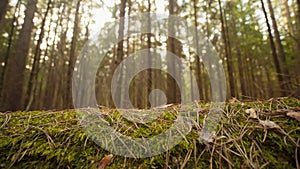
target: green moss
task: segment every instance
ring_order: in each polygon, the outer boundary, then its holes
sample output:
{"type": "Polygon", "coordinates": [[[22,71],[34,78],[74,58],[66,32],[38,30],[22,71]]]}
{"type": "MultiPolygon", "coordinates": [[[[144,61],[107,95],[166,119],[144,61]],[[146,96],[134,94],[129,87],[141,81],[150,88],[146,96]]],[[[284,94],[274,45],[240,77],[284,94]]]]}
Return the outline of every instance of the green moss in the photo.
{"type": "MultiPolygon", "coordinates": [[[[289,98],[281,98],[262,102],[236,103],[226,105],[220,123],[217,124],[216,136],[213,143],[205,144],[201,143],[198,135],[208,111],[202,111],[199,114],[199,120],[198,125],[194,125],[191,132],[184,137],[187,139],[182,141],[168,152],[157,156],[141,159],[133,159],[115,156],[112,163],[108,168],[164,168],[166,165],[166,160],[169,156],[168,164],[170,168],[177,168],[183,165],[186,168],[206,168],[210,167],[217,168],[243,168],[258,168],[264,165],[267,168],[296,168],[296,157],[295,152],[297,147],[294,143],[300,138],[300,126],[298,121],[290,117],[286,116],[286,110],[298,111],[300,106],[300,100],[289,98]],[[260,119],[273,121],[281,127],[282,131],[275,129],[270,129],[266,130],[260,125],[258,120],[249,118],[249,115],[245,111],[249,108],[253,108],[259,112],[260,119]]],[[[18,112],[6,114],[0,112],[0,168],[95,168],[101,159],[110,153],[100,147],[89,138],[80,125],[76,111],[51,112],[35,111],[33,112],[18,112]]],[[[150,137],[161,133],[170,128],[178,116],[178,112],[195,110],[196,105],[189,105],[184,107],[175,106],[173,110],[166,110],[155,120],[146,124],[134,123],[123,117],[119,111],[115,110],[105,110],[105,120],[119,131],[125,135],[138,138],[143,137],[150,137]]],[[[200,103],[201,108],[208,108],[209,104],[200,103]]]]}

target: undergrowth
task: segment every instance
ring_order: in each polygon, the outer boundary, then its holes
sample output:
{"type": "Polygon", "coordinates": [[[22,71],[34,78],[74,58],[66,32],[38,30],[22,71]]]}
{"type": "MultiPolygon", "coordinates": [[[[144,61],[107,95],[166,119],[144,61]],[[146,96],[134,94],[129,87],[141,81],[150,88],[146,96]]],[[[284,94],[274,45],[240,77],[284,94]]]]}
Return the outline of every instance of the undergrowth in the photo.
{"type": "MultiPolygon", "coordinates": [[[[287,115],[291,112],[300,113],[300,101],[296,99],[284,98],[267,100],[265,101],[249,102],[245,103],[237,101],[225,105],[220,123],[218,125],[215,136],[211,142],[203,143],[199,138],[199,133],[203,126],[203,122],[209,111],[209,104],[200,103],[201,108],[197,109],[199,117],[195,122],[191,131],[179,144],[168,151],[160,155],[152,157],[139,159],[137,158],[127,158],[119,156],[114,156],[112,163],[106,168],[295,168],[299,167],[299,156],[300,124],[298,120],[287,115]],[[262,122],[270,122],[271,120],[281,128],[274,128],[264,126],[262,122]],[[250,109],[254,110],[258,118],[254,118],[246,111],[250,109]]],[[[64,111],[40,111],[26,112],[0,113],[0,168],[97,168],[98,163],[102,158],[111,153],[106,151],[96,144],[84,131],[78,119],[77,113],[73,110],[64,111]]],[[[147,123],[135,123],[128,120],[121,116],[119,111],[110,109],[104,109],[100,110],[105,114],[104,119],[112,126],[125,135],[132,137],[150,137],[158,134],[169,128],[173,124],[179,110],[193,111],[196,108],[192,106],[183,107],[179,104],[163,109],[163,114],[154,121],[147,123]]]]}

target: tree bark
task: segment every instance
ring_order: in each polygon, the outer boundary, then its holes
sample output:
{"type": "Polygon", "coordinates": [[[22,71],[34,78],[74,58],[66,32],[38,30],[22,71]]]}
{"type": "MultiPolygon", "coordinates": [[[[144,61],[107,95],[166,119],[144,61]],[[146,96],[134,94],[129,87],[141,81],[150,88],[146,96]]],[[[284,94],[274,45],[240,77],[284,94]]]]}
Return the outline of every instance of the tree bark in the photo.
{"type": "Polygon", "coordinates": [[[224,43],[225,52],[225,56],[227,59],[227,66],[229,81],[230,90],[228,92],[230,97],[236,97],[234,79],[233,73],[234,73],[232,61],[230,51],[231,50],[229,44],[229,39],[228,39],[225,21],[223,9],[220,0],[218,0],[220,14],[220,18],[222,30],[222,35],[224,43]]]}
{"type": "MultiPolygon", "coordinates": [[[[268,30],[269,39],[270,43],[271,51],[275,66],[278,80],[280,87],[283,88],[283,86],[282,86],[284,82],[283,76],[282,75],[280,62],[277,55],[276,48],[272,32],[268,17],[264,2],[262,1],[264,0],[261,0],[261,3],[262,7],[266,22],[268,30]]],[[[283,95],[283,94],[284,93],[280,94],[283,95]]]]}
{"type": "Polygon", "coordinates": [[[29,51],[30,45],[31,35],[33,28],[33,20],[36,9],[37,0],[29,0],[26,6],[25,17],[24,22],[17,41],[16,46],[16,50],[14,54],[9,58],[7,70],[5,77],[4,88],[4,111],[8,111],[8,110],[12,111],[23,110],[23,90],[25,74],[26,66],[26,61],[29,51]]]}
{"type": "Polygon", "coordinates": [[[151,50],[151,14],[150,16],[151,8],[151,2],[152,1],[148,0],[148,4],[147,13],[148,11],[147,18],[147,43],[148,57],[147,55],[148,60],[147,62],[149,69],[147,71],[147,92],[146,96],[147,101],[146,101],[148,109],[151,105],[150,104],[149,98],[148,100],[150,94],[152,90],[152,70],[150,69],[152,66],[152,62],[151,53],[150,48],[151,50]]]}
{"type": "Polygon", "coordinates": [[[281,39],[280,38],[280,34],[278,29],[277,22],[275,18],[274,11],[270,0],[267,0],[270,16],[272,21],[273,29],[275,37],[275,42],[277,47],[279,64],[281,65],[282,73],[284,74],[281,74],[283,80],[283,84],[281,84],[282,93],[285,97],[286,96],[289,94],[290,86],[291,84],[289,78],[290,80],[288,69],[286,63],[286,57],[282,43],[281,39]]]}
{"type": "Polygon", "coordinates": [[[44,36],[45,30],[45,24],[51,7],[52,1],[53,0],[49,0],[47,6],[47,8],[42,21],[41,27],[41,31],[38,38],[36,47],[34,55],[34,60],[29,78],[27,92],[25,100],[26,111],[28,111],[30,108],[34,98],[35,98],[34,95],[36,95],[37,79],[38,74],[40,65],[40,60],[41,56],[40,49],[44,36]]]}
{"type": "Polygon", "coordinates": [[[0,22],[1,24],[3,20],[4,20],[7,8],[8,4],[8,0],[1,0],[0,3],[0,22]]]}
{"type": "Polygon", "coordinates": [[[67,108],[73,108],[72,89],[72,82],[73,74],[76,58],[76,47],[78,39],[79,31],[79,10],[81,5],[81,1],[83,0],[78,0],[76,6],[75,18],[73,30],[73,35],[71,44],[71,48],[69,58],[69,65],[67,74],[66,97],[67,108]]]}
{"type": "MultiPolygon", "coordinates": [[[[4,103],[2,102],[4,101],[3,94],[4,94],[3,91],[4,80],[7,69],[8,60],[11,52],[11,48],[13,43],[14,37],[14,33],[17,26],[14,25],[16,21],[16,25],[18,25],[18,20],[16,15],[15,14],[11,23],[11,26],[8,40],[8,44],[4,58],[4,66],[1,72],[0,87],[0,107],[2,107],[4,103]]],[[[15,7],[15,12],[16,14],[19,9],[20,11],[20,1],[18,0],[15,7]]]]}
{"type": "MultiPolygon", "coordinates": [[[[120,9],[120,15],[119,13],[120,20],[118,34],[118,39],[117,52],[117,56],[115,64],[113,68],[113,71],[116,71],[115,70],[120,63],[122,62],[124,55],[124,36],[125,22],[124,18],[125,16],[126,0],[121,0],[120,9]]],[[[123,73],[121,71],[120,77],[119,76],[116,92],[118,92],[114,94],[117,94],[115,102],[115,106],[120,106],[122,101],[122,85],[121,87],[122,81],[122,75],[123,73]]],[[[122,71],[124,70],[120,70],[122,71]]]]}
{"type": "Polygon", "coordinates": [[[201,66],[200,59],[199,57],[201,56],[200,51],[199,41],[198,26],[197,6],[197,0],[194,0],[193,3],[194,15],[195,33],[195,37],[196,59],[196,79],[198,86],[200,98],[205,98],[204,93],[203,91],[205,90],[203,86],[205,86],[202,82],[201,66]]]}
{"type": "MultiPolygon", "coordinates": [[[[171,53],[175,54],[175,41],[174,37],[175,33],[174,30],[174,24],[172,20],[172,18],[169,19],[168,28],[168,34],[167,47],[167,51],[171,53]]],[[[169,75],[168,74],[167,83],[167,97],[168,103],[176,103],[176,84],[172,77],[169,75]]],[[[168,54],[167,59],[168,66],[167,68],[167,72],[170,74],[175,74],[175,63],[174,59],[172,55],[168,54]]],[[[177,0],[169,0],[169,15],[174,15],[174,5],[176,1],[177,0]]]]}

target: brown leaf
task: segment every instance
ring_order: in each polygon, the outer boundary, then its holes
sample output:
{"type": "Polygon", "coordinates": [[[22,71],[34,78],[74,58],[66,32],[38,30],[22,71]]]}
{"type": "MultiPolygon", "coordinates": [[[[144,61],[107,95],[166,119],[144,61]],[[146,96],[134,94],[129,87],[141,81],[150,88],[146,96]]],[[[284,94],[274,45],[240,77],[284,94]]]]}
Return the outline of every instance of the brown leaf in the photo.
{"type": "Polygon", "coordinates": [[[300,122],[300,112],[291,112],[287,113],[287,116],[294,118],[300,122]]]}
{"type": "Polygon", "coordinates": [[[256,112],[255,109],[251,108],[252,109],[248,109],[247,108],[246,113],[250,115],[248,116],[251,118],[257,119],[258,117],[256,112]]]}
{"type": "Polygon", "coordinates": [[[229,99],[228,102],[232,104],[237,103],[235,102],[240,102],[238,99],[233,97],[234,98],[229,99]]]}
{"type": "Polygon", "coordinates": [[[266,121],[262,120],[259,120],[259,123],[266,129],[281,129],[281,127],[274,122],[269,120],[264,120],[266,121]]]}
{"type": "Polygon", "coordinates": [[[97,169],[106,169],[104,168],[112,162],[113,155],[111,154],[107,156],[106,156],[101,160],[99,164],[99,168],[97,169]]]}
{"type": "Polygon", "coordinates": [[[152,108],[155,109],[156,110],[157,109],[159,110],[164,109],[162,110],[170,108],[171,107],[175,105],[173,104],[166,104],[168,105],[164,105],[152,108]]]}

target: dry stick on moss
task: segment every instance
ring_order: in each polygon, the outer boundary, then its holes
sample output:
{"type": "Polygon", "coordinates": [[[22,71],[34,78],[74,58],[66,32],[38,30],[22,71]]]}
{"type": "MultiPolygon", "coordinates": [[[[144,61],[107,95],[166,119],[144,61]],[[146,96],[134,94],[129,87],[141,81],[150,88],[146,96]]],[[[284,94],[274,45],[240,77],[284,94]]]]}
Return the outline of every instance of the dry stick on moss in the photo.
{"type": "MultiPolygon", "coordinates": [[[[37,118],[46,116],[55,114],[64,113],[62,111],[52,112],[45,112],[41,111],[41,113],[32,117],[33,118],[37,118]]],[[[21,116],[16,119],[23,119],[28,117],[26,114],[25,116],[21,116]]]]}
{"type": "Polygon", "coordinates": [[[253,164],[253,161],[249,159],[247,155],[247,151],[244,145],[243,139],[242,141],[241,139],[241,144],[247,158],[247,160],[253,168],[256,168],[255,164],[253,164]]]}
{"type": "Polygon", "coordinates": [[[88,143],[89,136],[86,136],[86,138],[84,144],[84,149],[87,145],[87,141],[88,143]]]}
{"type": "Polygon", "coordinates": [[[123,165],[123,169],[126,169],[127,159],[127,157],[124,157],[123,165]]]}
{"type": "Polygon", "coordinates": [[[200,154],[196,161],[197,161],[197,164],[206,150],[204,148],[203,150],[200,154]]]}
{"type": "Polygon", "coordinates": [[[170,152],[168,150],[166,153],[166,158],[165,167],[163,168],[168,169],[169,167],[170,152]]]}
{"type": "Polygon", "coordinates": [[[239,144],[235,141],[234,140],[234,144],[237,149],[242,155],[242,156],[246,161],[249,165],[251,165],[252,168],[256,168],[255,167],[250,161],[245,151],[242,150],[244,150],[244,146],[243,149],[241,148],[239,144]]]}
{"type": "MultiPolygon", "coordinates": [[[[5,120],[3,124],[1,125],[0,129],[3,128],[7,123],[8,125],[8,121],[9,122],[11,118],[11,114],[5,114],[5,120]]],[[[4,113],[1,113],[1,117],[2,115],[4,113]]]]}
{"type": "Polygon", "coordinates": [[[186,155],[184,160],[180,168],[181,169],[183,169],[189,160],[191,156],[193,150],[191,148],[186,155]]]}
{"type": "Polygon", "coordinates": [[[291,136],[287,133],[278,125],[275,122],[267,120],[265,121],[261,120],[258,118],[260,124],[264,127],[265,133],[263,141],[264,142],[266,138],[268,128],[269,129],[278,129],[280,133],[285,135],[285,136],[289,138],[290,141],[294,144],[295,144],[296,147],[300,147],[299,146],[291,136]]]}
{"type": "Polygon", "coordinates": [[[39,138],[37,137],[32,141],[31,142],[27,148],[23,153],[21,157],[19,158],[18,162],[22,160],[29,149],[31,145],[34,145],[32,144],[36,142],[35,141],[39,138]]]}
{"type": "Polygon", "coordinates": [[[213,158],[215,147],[217,145],[213,144],[212,153],[211,151],[210,162],[209,160],[210,164],[210,169],[213,169],[213,158]]]}
{"type": "Polygon", "coordinates": [[[120,139],[118,135],[116,135],[119,140],[126,148],[130,154],[133,158],[136,158],[135,154],[134,154],[123,140],[121,137],[120,139]]]}
{"type": "Polygon", "coordinates": [[[12,159],[11,162],[11,163],[9,167],[10,168],[13,166],[18,159],[20,155],[22,150],[23,140],[22,140],[19,150],[18,149],[17,153],[14,154],[12,159]]]}
{"type": "Polygon", "coordinates": [[[257,164],[256,162],[257,166],[259,166],[259,162],[257,162],[257,158],[256,155],[252,152],[255,152],[255,147],[253,141],[250,148],[249,156],[250,160],[250,162],[254,163],[254,159],[256,159],[257,164]]]}
{"type": "MultiPolygon", "coordinates": [[[[218,146],[220,146],[222,151],[224,151],[226,157],[225,157],[221,154],[223,153],[217,152],[221,155],[219,156],[223,156],[223,157],[228,163],[228,165],[229,169],[231,169],[233,165],[230,160],[229,157],[229,156],[226,150],[226,146],[223,146],[226,144],[223,144],[223,140],[221,140],[221,144],[218,146]]],[[[222,123],[222,128],[221,126],[222,130],[221,132],[222,136],[221,138],[224,137],[226,138],[226,136],[224,136],[224,134],[226,131],[224,127],[224,123],[222,123]]]]}
{"type": "MultiPolygon", "coordinates": [[[[298,158],[299,160],[298,153],[298,148],[300,147],[296,147],[295,154],[296,163],[297,169],[300,169],[299,161],[298,158]]],[[[299,145],[300,138],[299,140],[298,138],[297,143],[299,145]]]]}
{"type": "Polygon", "coordinates": [[[265,158],[264,154],[262,150],[257,143],[256,140],[253,140],[253,144],[256,146],[259,151],[261,155],[261,156],[264,160],[265,161],[268,163],[270,163],[266,161],[268,161],[266,157],[265,158]]]}
{"type": "Polygon", "coordinates": [[[260,165],[262,166],[258,169],[263,169],[264,168],[271,163],[269,162],[264,163],[266,164],[260,165]]]}
{"type": "Polygon", "coordinates": [[[68,149],[71,142],[71,140],[69,140],[67,146],[65,148],[61,158],[60,157],[59,165],[58,163],[57,169],[60,168],[61,165],[65,156],[66,156],[66,153],[68,149]]]}
{"type": "MultiPolygon", "coordinates": [[[[218,150],[214,150],[220,155],[218,156],[222,159],[223,158],[226,162],[227,160],[228,165],[229,163],[230,168],[234,166],[233,165],[231,161],[227,158],[220,152],[218,150]]],[[[220,165],[221,163],[221,159],[219,163],[220,165]]]]}
{"type": "Polygon", "coordinates": [[[194,155],[194,160],[195,158],[194,163],[196,169],[197,166],[197,159],[196,161],[197,157],[197,152],[196,139],[193,139],[193,145],[194,149],[193,147],[194,155]]]}
{"type": "Polygon", "coordinates": [[[34,126],[30,126],[37,129],[43,132],[46,136],[49,144],[51,145],[55,145],[54,141],[53,140],[47,132],[41,128],[34,126]]]}
{"type": "MultiPolygon", "coordinates": [[[[231,162],[231,160],[226,147],[225,145],[223,148],[222,146],[222,151],[223,151],[227,159],[231,162]]],[[[228,168],[231,169],[232,169],[232,162],[231,164],[229,163],[228,163],[228,168]]]]}

